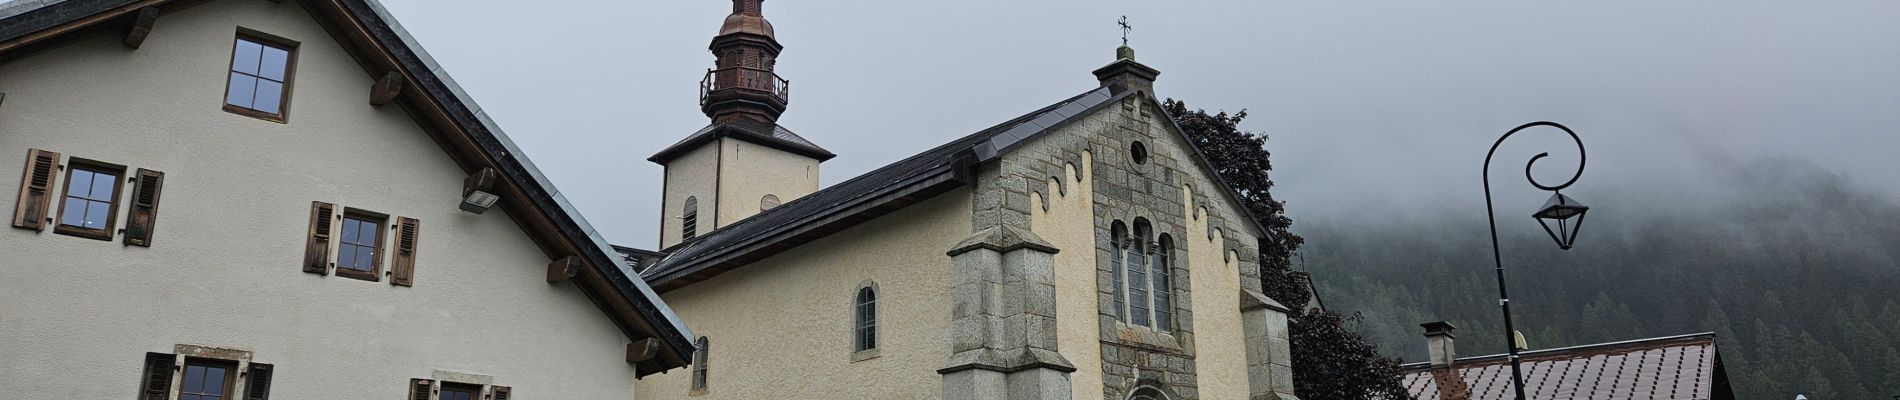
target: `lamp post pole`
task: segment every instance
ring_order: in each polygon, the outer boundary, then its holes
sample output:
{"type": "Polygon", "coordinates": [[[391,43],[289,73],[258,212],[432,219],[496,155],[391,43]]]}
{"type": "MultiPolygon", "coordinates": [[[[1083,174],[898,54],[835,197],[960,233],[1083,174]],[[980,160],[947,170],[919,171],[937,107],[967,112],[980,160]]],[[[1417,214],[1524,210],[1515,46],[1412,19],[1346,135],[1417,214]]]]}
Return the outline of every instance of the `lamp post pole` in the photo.
{"type": "MultiPolygon", "coordinates": [[[[1576,174],[1567,181],[1559,185],[1551,186],[1542,185],[1530,176],[1531,167],[1538,159],[1548,156],[1548,152],[1535,155],[1526,166],[1526,176],[1532,185],[1544,190],[1557,191],[1572,185],[1583,171],[1585,157],[1580,138],[1566,126],[1552,122],[1540,121],[1521,125],[1507,132],[1495,142],[1487,154],[1483,169],[1484,188],[1494,257],[1495,272],[1498,283],[1499,302],[1505,325],[1504,339],[1507,343],[1508,357],[1512,373],[1513,386],[1516,400],[1525,400],[1524,379],[1521,371],[1519,351],[1516,342],[1508,292],[1506,288],[1504,270],[1499,249],[1495,215],[1489,181],[1489,166],[1498,147],[1507,139],[1516,133],[1529,128],[1542,126],[1555,127],[1570,135],[1577,144],[1579,151],[1579,164],[1576,174]]],[[[1569,244],[1560,240],[1560,245],[1567,249],[1569,244]]]]}

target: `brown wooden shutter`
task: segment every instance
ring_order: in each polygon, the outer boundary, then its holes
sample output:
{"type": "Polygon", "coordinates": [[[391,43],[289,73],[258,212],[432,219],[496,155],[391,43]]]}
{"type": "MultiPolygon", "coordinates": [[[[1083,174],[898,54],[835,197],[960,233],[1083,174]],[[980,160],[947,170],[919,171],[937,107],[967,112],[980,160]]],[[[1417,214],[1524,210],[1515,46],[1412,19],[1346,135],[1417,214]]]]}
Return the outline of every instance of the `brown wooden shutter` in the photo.
{"type": "Polygon", "coordinates": [[[431,400],[433,380],[416,378],[411,380],[411,386],[408,398],[410,400],[431,400]]]}
{"type": "Polygon", "coordinates": [[[268,400],[273,369],[271,364],[251,363],[248,369],[248,377],[246,381],[246,387],[243,400],[268,400]]]}
{"type": "Polygon", "coordinates": [[[310,226],[307,238],[306,254],[303,266],[305,272],[322,275],[327,274],[333,228],[335,224],[335,208],[333,204],[313,200],[310,221],[310,226]]]}
{"type": "Polygon", "coordinates": [[[15,227],[40,231],[47,225],[47,213],[52,195],[52,181],[56,175],[60,153],[36,149],[30,149],[23,176],[14,218],[12,224],[15,227]]]}
{"type": "Polygon", "coordinates": [[[396,248],[393,257],[393,277],[390,281],[392,285],[413,286],[413,279],[414,265],[419,237],[419,220],[405,217],[399,217],[397,227],[396,248]]]}
{"type": "Polygon", "coordinates": [[[491,400],[507,400],[511,399],[511,388],[506,386],[491,386],[491,400]]]}
{"type": "Polygon", "coordinates": [[[134,177],[135,183],[126,231],[123,241],[124,245],[131,245],[149,247],[155,226],[156,211],[163,183],[164,176],[162,172],[139,168],[134,177]]]}
{"type": "Polygon", "coordinates": [[[144,369],[139,396],[139,400],[168,400],[175,366],[175,355],[162,353],[147,353],[144,362],[144,369]]]}

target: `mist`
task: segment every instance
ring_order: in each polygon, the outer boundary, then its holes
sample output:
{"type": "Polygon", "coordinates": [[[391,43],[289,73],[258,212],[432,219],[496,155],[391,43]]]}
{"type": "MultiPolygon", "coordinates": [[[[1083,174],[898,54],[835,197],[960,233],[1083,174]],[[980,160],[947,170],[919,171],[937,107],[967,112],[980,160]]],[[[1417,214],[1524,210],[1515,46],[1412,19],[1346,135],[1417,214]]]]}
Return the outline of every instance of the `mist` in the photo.
{"type": "MultiPolygon", "coordinates": [[[[1814,398],[1883,398],[1900,385],[1900,291],[1900,264],[1894,251],[1900,246],[1900,202],[1856,179],[1803,159],[1756,157],[1712,166],[1698,185],[1659,189],[1632,185],[1597,189],[1576,248],[1562,252],[1523,210],[1499,211],[1500,238],[1518,330],[1526,335],[1533,350],[1703,332],[1716,332],[1718,349],[1742,398],[1780,399],[1802,392],[1814,398]],[[1728,190],[1704,191],[1700,185],[1721,186],[1728,190]]],[[[1460,357],[1503,353],[1504,345],[1483,208],[1442,203],[1424,206],[1420,217],[1396,221],[1319,217],[1296,222],[1297,231],[1307,238],[1304,267],[1314,273],[1320,296],[1330,310],[1363,313],[1355,328],[1379,344],[1383,353],[1410,361],[1424,360],[1425,346],[1418,323],[1448,319],[1458,326],[1460,357]]]]}
{"type": "MultiPolygon", "coordinates": [[[[1128,38],[1142,62],[1159,69],[1158,94],[1211,110],[1250,110],[1244,129],[1270,134],[1278,195],[1301,222],[1348,216],[1401,220],[1437,210],[1483,207],[1479,173],[1485,151],[1507,128],[1547,119],[1576,128],[1588,148],[1590,165],[1571,192],[1587,203],[1614,189],[1643,193],[1695,185],[1694,193],[1730,190],[1708,180],[1714,169],[1763,156],[1810,161],[1826,170],[1850,174],[1868,190],[1891,196],[1900,183],[1900,160],[1887,154],[1900,146],[1900,47],[1900,2],[1869,0],[1796,2],[1703,0],[1503,3],[1467,0],[1420,2],[1258,2],[1020,1],[894,2],[860,1],[766,1],[765,11],[786,47],[777,65],[794,90],[784,125],[840,155],[822,166],[821,184],[830,185],[1096,86],[1088,71],[1109,63],[1122,33],[1114,22],[1124,14],[1136,26],[1128,38]]],[[[694,87],[714,60],[705,47],[730,6],[722,1],[636,2],[455,0],[384,0],[390,9],[611,242],[648,248],[656,242],[661,168],[643,159],[704,125],[694,87]]],[[[1522,181],[1522,163],[1539,150],[1554,154],[1539,165],[1542,179],[1566,178],[1576,163],[1574,147],[1552,132],[1528,132],[1506,144],[1493,168],[1501,212],[1521,212],[1544,199],[1522,181]]]]}

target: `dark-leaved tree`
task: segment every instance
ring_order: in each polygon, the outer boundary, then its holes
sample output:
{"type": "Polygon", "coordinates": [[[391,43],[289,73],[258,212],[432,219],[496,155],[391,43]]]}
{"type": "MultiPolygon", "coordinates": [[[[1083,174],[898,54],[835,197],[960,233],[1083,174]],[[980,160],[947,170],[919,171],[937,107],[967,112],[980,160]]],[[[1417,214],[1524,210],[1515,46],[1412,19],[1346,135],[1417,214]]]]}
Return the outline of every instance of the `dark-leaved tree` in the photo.
{"type": "Polygon", "coordinates": [[[1346,325],[1361,318],[1357,313],[1346,316],[1323,310],[1308,312],[1301,309],[1312,295],[1306,282],[1291,270],[1290,256],[1305,240],[1289,231],[1292,220],[1285,215],[1284,203],[1272,198],[1269,153],[1265,147],[1265,136],[1241,130],[1237,126],[1247,115],[1244,110],[1233,114],[1222,112],[1210,114],[1200,109],[1190,110],[1184,102],[1168,98],[1163,105],[1164,109],[1208,160],[1220,178],[1233,188],[1248,209],[1269,232],[1258,244],[1263,294],[1294,309],[1289,321],[1295,389],[1304,398],[1410,398],[1401,384],[1401,373],[1396,360],[1381,355],[1375,346],[1346,325]]]}

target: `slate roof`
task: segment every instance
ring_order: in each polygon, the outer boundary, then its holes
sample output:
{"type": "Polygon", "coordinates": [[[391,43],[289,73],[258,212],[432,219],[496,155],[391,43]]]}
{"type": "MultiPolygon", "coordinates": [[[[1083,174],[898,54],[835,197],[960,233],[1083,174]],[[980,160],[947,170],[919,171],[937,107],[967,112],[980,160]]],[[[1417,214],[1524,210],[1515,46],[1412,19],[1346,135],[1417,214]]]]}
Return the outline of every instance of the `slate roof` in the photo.
{"type": "Polygon", "coordinates": [[[1099,87],[843,182],[708,233],[667,250],[671,254],[642,275],[659,290],[668,290],[792,247],[967,183],[958,180],[958,165],[967,166],[998,155],[1004,150],[1037,133],[1059,127],[1102,106],[1134,93],[1112,95],[1107,87],[1099,87]]]}
{"type": "Polygon", "coordinates": [[[822,161],[835,157],[834,154],[777,123],[742,117],[733,122],[711,124],[689,135],[681,141],[667,147],[647,160],[662,164],[719,137],[732,137],[806,156],[822,161]]]}
{"type": "MultiPolygon", "coordinates": [[[[688,354],[694,351],[690,330],[645,281],[633,278],[638,274],[564,197],[486,113],[438,64],[377,0],[332,0],[352,18],[359,22],[372,40],[413,77],[411,81],[422,89],[416,93],[438,103],[501,173],[504,178],[527,194],[528,210],[508,210],[537,213],[551,221],[561,240],[572,243],[598,272],[608,280],[614,292],[606,295],[624,298],[676,354],[688,354]]],[[[133,5],[137,0],[28,0],[14,4],[1,5],[0,43],[7,43],[34,33],[133,5]]],[[[154,5],[185,7],[199,2],[195,1],[158,1],[154,5]]],[[[641,375],[664,371],[667,367],[657,371],[640,371],[641,375]]]]}
{"type": "MultiPolygon", "coordinates": [[[[1527,397],[1537,399],[1700,399],[1725,400],[1734,398],[1716,348],[1713,333],[1694,334],[1524,352],[1520,352],[1527,397]]],[[[1469,400],[1510,399],[1514,397],[1510,369],[1505,354],[1456,359],[1450,371],[1432,368],[1428,363],[1405,364],[1404,385],[1415,398],[1422,400],[1456,398],[1455,390],[1446,379],[1460,379],[1469,391],[1469,400]]]]}

